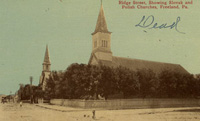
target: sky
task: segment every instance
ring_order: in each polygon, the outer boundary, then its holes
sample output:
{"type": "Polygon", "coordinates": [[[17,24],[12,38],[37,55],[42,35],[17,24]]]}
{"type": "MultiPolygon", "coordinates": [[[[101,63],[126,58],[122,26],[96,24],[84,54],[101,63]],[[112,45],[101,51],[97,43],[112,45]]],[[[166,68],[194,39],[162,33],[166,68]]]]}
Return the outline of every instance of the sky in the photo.
{"type": "MultiPolygon", "coordinates": [[[[71,63],[82,63],[87,64],[89,60],[92,50],[92,37],[91,33],[94,32],[101,3],[100,0],[18,0],[1,0],[0,3],[0,94],[6,94],[15,93],[19,88],[19,84],[26,84],[30,83],[29,79],[32,75],[34,85],[38,85],[40,76],[42,71],[42,65],[44,58],[46,45],[48,44],[52,70],[65,70],[71,63]]],[[[112,32],[111,41],[111,49],[114,56],[148,60],[162,62],[179,64],[192,74],[199,74],[200,72],[200,18],[200,4],[198,1],[194,1],[193,5],[189,5],[189,9],[185,10],[185,9],[172,10],[166,9],[152,10],[142,9],[122,9],[118,0],[102,0],[108,28],[112,32]],[[153,15],[156,23],[173,23],[179,16],[181,19],[178,26],[178,30],[186,34],[182,34],[173,29],[147,29],[134,26],[139,23],[143,16],[148,16],[153,15]]]]}

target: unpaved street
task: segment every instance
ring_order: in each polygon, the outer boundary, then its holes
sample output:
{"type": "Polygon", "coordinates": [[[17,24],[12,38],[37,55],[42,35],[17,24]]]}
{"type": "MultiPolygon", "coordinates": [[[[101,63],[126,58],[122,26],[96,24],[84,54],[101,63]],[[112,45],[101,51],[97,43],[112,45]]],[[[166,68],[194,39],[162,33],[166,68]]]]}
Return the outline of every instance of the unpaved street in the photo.
{"type": "Polygon", "coordinates": [[[189,108],[175,108],[145,109],[113,110],[96,110],[96,119],[92,119],[92,108],[91,110],[87,109],[88,110],[63,107],[59,106],[47,105],[23,104],[23,107],[20,107],[19,104],[7,103],[9,104],[0,104],[0,121],[91,121],[95,120],[102,121],[199,121],[200,119],[200,108],[195,107],[189,108]]]}

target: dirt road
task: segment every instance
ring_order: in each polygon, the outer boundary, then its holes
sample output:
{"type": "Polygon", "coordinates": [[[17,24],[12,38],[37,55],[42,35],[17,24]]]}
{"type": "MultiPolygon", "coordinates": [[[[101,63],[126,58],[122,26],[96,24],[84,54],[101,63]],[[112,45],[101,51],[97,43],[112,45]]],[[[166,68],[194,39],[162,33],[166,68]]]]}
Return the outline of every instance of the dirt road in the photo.
{"type": "Polygon", "coordinates": [[[85,110],[79,110],[71,108],[55,106],[48,105],[44,105],[40,106],[40,105],[23,104],[23,107],[20,107],[19,104],[8,103],[6,104],[0,104],[0,121],[91,121],[95,120],[102,121],[200,121],[200,108],[196,107],[188,108],[171,108],[149,109],[140,109],[118,110],[96,110],[96,117],[94,120],[92,117],[92,108],[90,111],[89,109],[85,110]]]}

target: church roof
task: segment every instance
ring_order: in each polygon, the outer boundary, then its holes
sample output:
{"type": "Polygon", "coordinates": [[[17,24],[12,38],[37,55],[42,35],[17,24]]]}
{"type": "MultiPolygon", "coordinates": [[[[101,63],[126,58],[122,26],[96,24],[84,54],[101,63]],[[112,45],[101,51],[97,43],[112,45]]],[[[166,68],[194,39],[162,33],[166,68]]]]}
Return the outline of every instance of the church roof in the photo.
{"type": "Polygon", "coordinates": [[[98,32],[110,33],[112,32],[109,32],[107,26],[105,17],[102,3],[101,6],[99,14],[97,21],[95,31],[91,34],[93,35],[98,32]]]}
{"type": "Polygon", "coordinates": [[[44,60],[43,64],[50,64],[49,53],[48,49],[48,45],[47,44],[46,48],[44,60]]]}
{"type": "Polygon", "coordinates": [[[107,66],[114,67],[118,67],[120,66],[131,69],[131,70],[136,71],[142,69],[149,69],[153,71],[154,73],[158,74],[165,70],[167,70],[175,72],[184,73],[188,74],[189,72],[186,71],[181,65],[177,64],[166,63],[150,61],[144,60],[134,59],[119,57],[112,56],[112,61],[108,61],[100,60],[100,64],[107,66]]]}

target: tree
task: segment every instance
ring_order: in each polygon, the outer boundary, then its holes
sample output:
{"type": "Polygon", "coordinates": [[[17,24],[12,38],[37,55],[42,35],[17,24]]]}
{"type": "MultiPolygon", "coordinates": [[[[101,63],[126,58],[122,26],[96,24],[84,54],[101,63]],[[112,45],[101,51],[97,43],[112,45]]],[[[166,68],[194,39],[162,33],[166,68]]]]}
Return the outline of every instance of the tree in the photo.
{"type": "MultiPolygon", "coordinates": [[[[120,66],[116,68],[112,68],[107,66],[98,66],[74,63],[69,66],[64,72],[59,72],[53,71],[50,77],[47,81],[47,84],[45,94],[45,98],[56,98],[79,99],[87,99],[98,98],[97,94],[100,95],[106,99],[108,99],[109,96],[119,94],[123,94],[123,98],[141,97],[145,98],[146,97],[166,97],[170,98],[181,97],[194,97],[199,96],[200,88],[200,79],[198,78],[194,79],[193,75],[187,74],[183,74],[167,70],[162,71],[161,73],[157,75],[151,70],[144,69],[138,70],[136,72],[126,68],[120,66]]],[[[27,91],[24,91],[28,93],[28,90],[24,89],[27,91]]]]}
{"type": "Polygon", "coordinates": [[[69,98],[74,99],[85,98],[91,96],[94,92],[94,79],[96,78],[95,75],[94,69],[95,67],[89,65],[81,64],[73,64],[69,66],[65,72],[64,77],[65,81],[66,79],[67,81],[66,83],[68,88],[69,94],[69,98]]]}
{"type": "MultiPolygon", "coordinates": [[[[110,68],[106,66],[102,66],[98,69],[100,69],[100,72],[97,77],[96,80],[99,82],[97,86],[98,86],[98,91],[96,92],[106,99],[108,98],[108,96],[115,93],[115,86],[116,86],[114,78],[113,80],[113,75],[112,68],[110,68]]],[[[93,88],[95,88],[94,86],[93,88]]],[[[95,84],[94,85],[95,87],[95,84]]]]}
{"type": "Polygon", "coordinates": [[[129,98],[133,96],[136,96],[138,92],[139,88],[139,83],[137,79],[136,73],[135,72],[128,69],[120,66],[120,67],[113,69],[114,76],[113,74],[114,81],[115,87],[115,88],[117,91],[117,93],[123,93],[124,98],[129,98]]]}
{"type": "Polygon", "coordinates": [[[22,92],[22,100],[29,100],[31,95],[30,86],[29,84],[28,84],[24,86],[22,92]]]}
{"type": "Polygon", "coordinates": [[[181,98],[190,97],[195,97],[197,91],[199,87],[197,83],[199,82],[192,76],[194,75],[187,74],[176,72],[174,72],[169,70],[165,70],[159,75],[160,85],[159,89],[160,95],[160,97],[176,98],[181,97],[181,98]]]}
{"type": "Polygon", "coordinates": [[[50,76],[48,80],[47,78],[47,81],[44,94],[44,99],[48,99],[55,98],[55,83],[54,78],[55,80],[57,76],[57,72],[55,71],[53,71],[50,76]]]}
{"type": "Polygon", "coordinates": [[[159,85],[159,83],[154,72],[152,70],[142,69],[140,71],[139,69],[136,73],[137,77],[138,77],[139,85],[139,92],[140,96],[144,97],[142,98],[148,97],[152,97],[156,95],[157,89],[159,85]]]}

